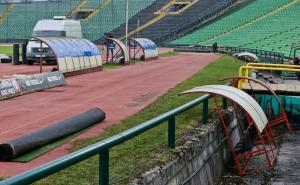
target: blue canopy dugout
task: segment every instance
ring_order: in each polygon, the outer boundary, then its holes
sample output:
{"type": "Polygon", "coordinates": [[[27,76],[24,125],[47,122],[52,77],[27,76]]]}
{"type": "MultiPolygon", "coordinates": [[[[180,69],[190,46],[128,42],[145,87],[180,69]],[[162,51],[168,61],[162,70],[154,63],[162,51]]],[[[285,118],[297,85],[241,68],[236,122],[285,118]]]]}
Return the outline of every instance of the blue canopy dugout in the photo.
{"type": "Polygon", "coordinates": [[[55,56],[57,63],[57,69],[64,73],[68,73],[81,71],[100,70],[102,67],[102,63],[101,54],[98,48],[91,42],[85,39],[80,38],[62,37],[35,37],[35,38],[48,46],[53,52],[55,56]]]}
{"type": "Polygon", "coordinates": [[[158,54],[159,54],[157,45],[152,41],[150,39],[144,38],[131,38],[130,40],[129,38],[130,58],[132,59],[136,59],[145,60],[145,61],[154,59],[158,58],[158,54]]]}

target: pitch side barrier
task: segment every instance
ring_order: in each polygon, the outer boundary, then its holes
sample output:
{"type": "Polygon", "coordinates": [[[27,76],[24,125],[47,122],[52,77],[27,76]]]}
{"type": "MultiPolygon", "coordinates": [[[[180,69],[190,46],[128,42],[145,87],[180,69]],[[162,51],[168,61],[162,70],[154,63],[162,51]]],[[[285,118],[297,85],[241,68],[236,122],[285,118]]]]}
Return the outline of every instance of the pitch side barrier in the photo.
{"type": "Polygon", "coordinates": [[[44,90],[46,89],[65,85],[66,83],[64,76],[60,71],[56,71],[56,72],[43,73],[39,74],[29,75],[21,75],[15,76],[11,78],[0,80],[0,100],[2,100],[19,96],[33,92],[44,90]]]}
{"type": "MultiPolygon", "coordinates": [[[[2,181],[0,181],[0,185],[23,185],[30,184],[60,171],[96,155],[100,156],[99,157],[99,185],[109,185],[109,153],[110,149],[127,141],[157,126],[163,124],[166,120],[168,125],[168,129],[167,144],[168,148],[175,148],[175,136],[176,116],[200,104],[204,105],[203,106],[202,119],[201,123],[206,124],[208,120],[208,102],[211,96],[207,94],[204,95],[176,108],[157,117],[156,117],[128,130],[90,146],[87,147],[45,164],[27,171],[18,175],[14,176],[2,181]]],[[[223,100],[223,108],[227,108],[227,102],[225,98],[223,100]]]]}
{"type": "MultiPolygon", "coordinates": [[[[219,48],[218,46],[218,52],[232,55],[236,53],[245,52],[250,52],[257,55],[260,59],[261,61],[265,61],[271,63],[279,64],[283,64],[286,59],[288,59],[290,58],[286,58],[284,54],[282,53],[270,51],[255,49],[245,48],[220,46],[219,48]]],[[[202,53],[212,52],[213,50],[212,46],[194,45],[175,45],[171,44],[173,45],[164,45],[162,46],[174,48],[175,51],[192,52],[204,52],[202,53]]]]}

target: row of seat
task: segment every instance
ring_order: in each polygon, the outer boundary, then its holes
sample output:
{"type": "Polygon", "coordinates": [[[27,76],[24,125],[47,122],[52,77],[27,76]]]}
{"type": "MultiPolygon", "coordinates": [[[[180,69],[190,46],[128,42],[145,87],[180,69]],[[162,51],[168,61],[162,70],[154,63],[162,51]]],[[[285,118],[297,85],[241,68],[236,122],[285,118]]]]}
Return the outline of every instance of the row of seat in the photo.
{"type": "Polygon", "coordinates": [[[242,47],[254,49],[261,49],[279,52],[286,54],[288,54],[292,43],[300,40],[299,28],[297,26],[300,20],[300,3],[292,0],[274,0],[270,1],[266,0],[257,0],[251,4],[211,24],[183,37],[171,42],[173,44],[193,44],[210,45],[216,42],[221,46],[242,47]],[[295,4],[288,4],[292,2],[295,4]]]}
{"type": "Polygon", "coordinates": [[[7,11],[8,7],[7,5],[0,5],[0,16],[7,11]]]}
{"type": "MultiPolygon", "coordinates": [[[[223,10],[231,4],[237,2],[234,0],[203,0],[197,1],[194,4],[178,14],[174,15],[168,15],[164,17],[152,24],[136,33],[132,36],[138,35],[140,37],[144,37],[149,38],[156,42],[160,42],[161,37],[173,36],[175,31],[188,28],[193,24],[200,20],[211,16],[215,13],[223,10]]],[[[154,13],[170,2],[170,0],[157,0],[157,1],[132,18],[129,22],[129,32],[136,30],[138,26],[138,22],[142,25],[152,21],[158,16],[154,13]]],[[[125,32],[124,26],[120,27],[113,31],[113,34],[119,37],[123,37],[125,32]]]]}
{"type": "MultiPolygon", "coordinates": [[[[82,24],[84,37],[92,41],[98,40],[98,39],[102,37],[105,32],[109,32],[115,29],[124,23],[125,23],[125,13],[126,1],[124,0],[111,0],[111,1],[105,8],[101,9],[100,10],[97,14],[89,19],[80,21],[82,24]]],[[[141,0],[130,0],[129,3],[129,19],[156,1],[157,0],[151,0],[143,1],[141,4],[141,0]]]]}
{"type": "Polygon", "coordinates": [[[243,25],[252,21],[266,14],[271,11],[272,11],[285,4],[293,0],[276,0],[272,1],[262,0],[257,0],[251,4],[246,7],[239,10],[227,16],[221,18],[217,21],[190,34],[185,37],[178,39],[173,42],[175,44],[188,44],[192,42],[195,44],[201,42],[203,42],[208,39],[225,33],[233,29],[243,25]]]}
{"type": "Polygon", "coordinates": [[[83,5],[83,6],[80,7],[83,8],[99,8],[97,7],[101,6],[101,4],[106,0],[86,0],[83,5]]]}
{"type": "MultiPolygon", "coordinates": [[[[55,16],[65,16],[69,14],[82,4],[81,8],[92,8],[100,10],[88,19],[81,20],[81,23],[84,37],[92,41],[97,40],[102,37],[105,32],[109,32],[118,27],[125,22],[125,14],[126,0],[88,0],[84,3],[80,0],[60,0],[62,1],[42,2],[23,4],[16,4],[15,8],[9,15],[0,25],[0,39],[19,39],[30,38],[34,27],[37,21],[43,19],[51,19],[55,16]],[[107,3],[107,7],[103,5],[107,3]]],[[[145,1],[137,0],[129,0],[129,19],[145,8],[157,0],[149,0],[145,1]]],[[[0,12],[7,7],[0,5],[0,12]]]]}
{"type": "Polygon", "coordinates": [[[220,39],[213,39],[208,43],[218,42],[223,45],[228,45],[240,47],[264,49],[265,50],[280,52],[288,55],[290,51],[291,45],[295,42],[299,42],[300,39],[299,34],[298,23],[300,20],[300,12],[299,10],[300,6],[299,2],[291,6],[281,10],[276,13],[271,15],[266,18],[256,22],[249,26],[236,32],[231,33],[221,38],[220,43],[218,40],[220,39]]]}
{"type": "Polygon", "coordinates": [[[30,38],[34,27],[37,21],[43,19],[51,19],[55,16],[62,16],[66,15],[77,6],[80,4],[80,0],[61,0],[63,1],[40,2],[24,4],[16,4],[13,9],[6,18],[0,25],[0,39],[21,39],[30,38]]]}

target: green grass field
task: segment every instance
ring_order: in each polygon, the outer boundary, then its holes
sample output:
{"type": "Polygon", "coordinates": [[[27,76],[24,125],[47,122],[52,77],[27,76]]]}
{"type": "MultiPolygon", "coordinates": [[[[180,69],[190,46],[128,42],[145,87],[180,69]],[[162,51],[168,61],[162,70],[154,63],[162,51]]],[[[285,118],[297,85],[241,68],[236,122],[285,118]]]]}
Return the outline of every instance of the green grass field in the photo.
{"type": "MultiPolygon", "coordinates": [[[[217,81],[219,79],[238,74],[238,69],[243,63],[240,61],[228,56],[223,55],[219,60],[209,65],[187,80],[178,85],[159,98],[156,102],[146,108],[142,111],[130,117],[119,124],[107,130],[99,136],[94,138],[79,141],[74,144],[72,151],[88,146],[133,127],[145,121],[155,117],[176,107],[194,99],[198,95],[186,96],[178,96],[177,94],[183,91],[201,85],[208,84],[225,83],[217,81]]],[[[172,153],[172,150],[167,149],[166,145],[167,141],[167,124],[163,124],[125,143],[110,150],[110,184],[126,184],[145,171],[157,164],[162,163],[168,159],[172,153]]],[[[97,183],[98,173],[98,156],[89,159],[38,182],[35,184],[50,184],[48,185],[75,184],[88,185],[97,183]]],[[[176,118],[176,138],[178,138],[196,125],[201,115],[202,110],[200,105],[181,115],[176,118]]]]}
{"type": "Polygon", "coordinates": [[[171,51],[169,52],[161,53],[160,52],[159,57],[170,57],[178,55],[179,53],[175,51],[171,51]]]}
{"type": "Polygon", "coordinates": [[[13,50],[12,46],[8,45],[0,45],[0,54],[5,54],[9,56],[12,56],[13,50]]]}
{"type": "MultiPolygon", "coordinates": [[[[114,69],[122,67],[127,66],[127,64],[125,65],[114,63],[107,63],[103,64],[103,70],[105,71],[114,69]]],[[[143,61],[130,61],[130,65],[139,64],[146,63],[143,61]]]]}
{"type": "Polygon", "coordinates": [[[118,68],[122,67],[122,65],[113,63],[106,63],[108,64],[103,64],[103,70],[105,71],[118,68]]]}

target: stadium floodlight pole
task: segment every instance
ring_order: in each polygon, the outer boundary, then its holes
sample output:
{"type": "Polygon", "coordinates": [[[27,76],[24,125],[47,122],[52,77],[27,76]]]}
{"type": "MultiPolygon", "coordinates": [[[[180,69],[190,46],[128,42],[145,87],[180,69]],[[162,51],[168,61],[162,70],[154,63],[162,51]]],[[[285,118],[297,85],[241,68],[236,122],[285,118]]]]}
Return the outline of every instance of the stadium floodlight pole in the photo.
{"type": "Polygon", "coordinates": [[[129,0],[126,0],[126,12],[125,10],[126,14],[125,18],[126,16],[125,20],[126,18],[126,23],[125,28],[126,26],[125,31],[125,43],[127,47],[128,42],[127,44],[128,38],[128,14],[129,4],[129,0]]]}

